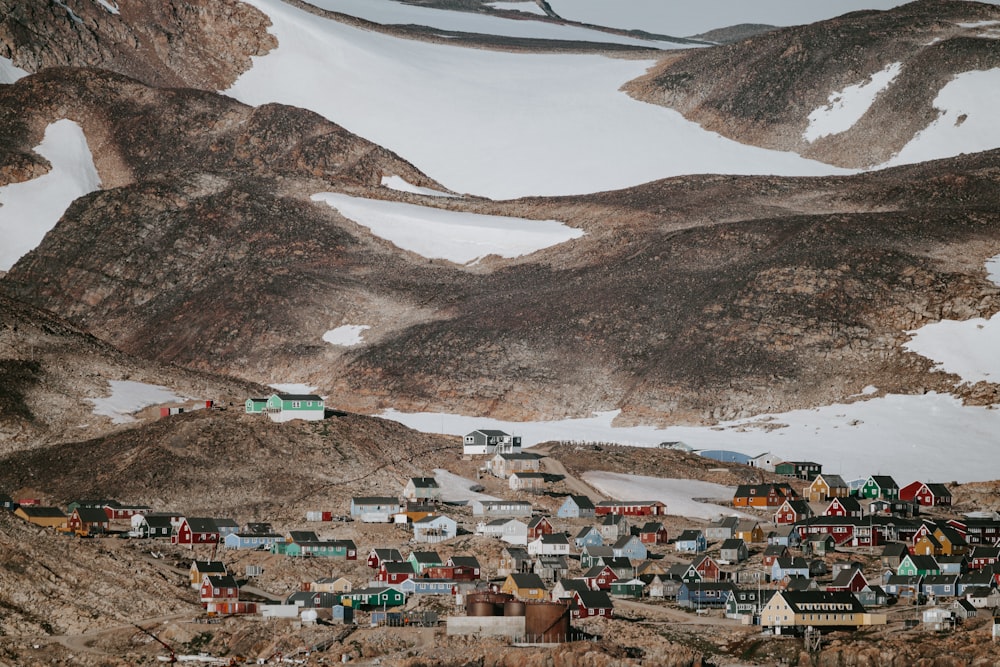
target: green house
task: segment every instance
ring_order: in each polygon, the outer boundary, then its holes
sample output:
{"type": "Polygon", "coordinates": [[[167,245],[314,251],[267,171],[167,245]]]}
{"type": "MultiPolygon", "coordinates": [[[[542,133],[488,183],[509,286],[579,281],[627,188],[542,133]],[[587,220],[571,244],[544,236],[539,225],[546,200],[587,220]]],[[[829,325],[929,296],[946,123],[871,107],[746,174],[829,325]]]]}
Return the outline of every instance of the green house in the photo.
{"type": "MultiPolygon", "coordinates": [[[[314,420],[321,420],[325,418],[325,407],[323,399],[319,395],[307,394],[272,394],[267,400],[263,412],[275,422],[287,422],[295,419],[314,420]]],[[[255,400],[249,398],[248,403],[255,400]]]]}
{"type": "Polygon", "coordinates": [[[870,499],[898,500],[900,490],[898,485],[891,476],[877,475],[872,475],[866,481],[859,491],[860,497],[870,499]]]}
{"type": "Polygon", "coordinates": [[[352,540],[333,540],[331,541],[302,541],[272,544],[270,548],[271,553],[293,557],[306,557],[329,558],[352,560],[357,560],[357,548],[352,540]]]}
{"type": "Polygon", "coordinates": [[[630,598],[642,598],[645,586],[643,581],[639,579],[635,579],[623,580],[617,580],[611,583],[610,594],[615,597],[630,598]]]}
{"type": "Polygon", "coordinates": [[[268,398],[248,398],[245,403],[245,414],[263,414],[267,405],[268,398]]]}
{"type": "Polygon", "coordinates": [[[378,586],[358,590],[342,595],[341,604],[355,608],[366,606],[374,608],[402,606],[406,602],[405,594],[397,588],[390,586],[378,586]]]}
{"type": "Polygon", "coordinates": [[[937,562],[932,556],[920,555],[908,555],[902,558],[896,572],[897,575],[908,576],[933,576],[941,574],[940,568],[937,562]]]}

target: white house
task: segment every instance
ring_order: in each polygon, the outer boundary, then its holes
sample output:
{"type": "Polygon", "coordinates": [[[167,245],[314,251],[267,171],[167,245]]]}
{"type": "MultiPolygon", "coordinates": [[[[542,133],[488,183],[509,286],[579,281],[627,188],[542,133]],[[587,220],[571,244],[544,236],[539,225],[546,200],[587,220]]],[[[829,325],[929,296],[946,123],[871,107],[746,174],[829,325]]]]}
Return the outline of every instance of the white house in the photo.
{"type": "Polygon", "coordinates": [[[515,472],[509,476],[509,489],[514,490],[535,491],[545,489],[546,477],[544,473],[536,472],[515,472]]]}
{"type": "Polygon", "coordinates": [[[512,436],[500,430],[480,429],[467,434],[463,439],[463,454],[471,455],[494,454],[498,452],[517,453],[521,452],[521,438],[517,436],[512,436]]]}
{"type": "Polygon", "coordinates": [[[471,502],[473,516],[498,517],[531,517],[532,513],[532,506],[530,502],[513,500],[482,500],[476,499],[471,502]]]}
{"type": "Polygon", "coordinates": [[[477,525],[476,533],[487,537],[496,538],[513,545],[527,545],[528,541],[528,528],[527,524],[516,519],[498,519],[488,522],[481,522],[477,525]]]}
{"type": "Polygon", "coordinates": [[[527,544],[527,549],[529,554],[534,556],[541,555],[569,555],[570,551],[569,541],[564,533],[554,533],[550,534],[545,534],[532,541],[527,544]]]}
{"type": "Polygon", "coordinates": [[[435,543],[454,538],[457,534],[457,522],[449,517],[444,515],[431,515],[418,520],[412,524],[414,541],[424,543],[435,543]]]}

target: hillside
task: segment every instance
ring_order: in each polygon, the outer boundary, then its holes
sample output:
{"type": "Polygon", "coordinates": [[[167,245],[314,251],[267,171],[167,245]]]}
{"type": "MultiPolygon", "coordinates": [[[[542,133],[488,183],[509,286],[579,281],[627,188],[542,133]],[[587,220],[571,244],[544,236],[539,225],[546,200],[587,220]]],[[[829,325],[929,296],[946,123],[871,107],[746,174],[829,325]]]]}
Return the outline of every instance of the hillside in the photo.
{"type": "Polygon", "coordinates": [[[993,28],[1000,19],[1000,7],[990,4],[944,0],[919,0],[883,12],[861,11],[807,25],[780,29],[717,48],[691,51],[678,58],[668,58],[643,77],[627,84],[627,92],[640,99],[673,108],[707,129],[744,143],[795,153],[843,167],[866,168],[886,163],[917,135],[945,113],[937,99],[943,87],[969,71],[985,71],[1000,67],[1000,51],[993,28]]]}

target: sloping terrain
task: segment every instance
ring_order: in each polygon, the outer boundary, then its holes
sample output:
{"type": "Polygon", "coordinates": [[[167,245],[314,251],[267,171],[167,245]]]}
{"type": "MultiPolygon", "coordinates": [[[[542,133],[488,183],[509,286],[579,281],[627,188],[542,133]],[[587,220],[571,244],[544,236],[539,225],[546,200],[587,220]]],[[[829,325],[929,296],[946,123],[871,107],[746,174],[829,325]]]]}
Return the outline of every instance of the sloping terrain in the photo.
{"type": "Polygon", "coordinates": [[[872,167],[886,162],[942,113],[933,105],[940,90],[958,74],[1000,68],[1000,43],[993,29],[1000,18],[1000,7],[989,4],[943,0],[919,0],[884,12],[862,11],[807,25],[775,30],[735,44],[688,52],[683,57],[666,60],[644,77],[630,83],[626,90],[640,99],[674,108],[708,129],[745,143],[781,150],[788,150],[828,163],[848,167],[872,167]],[[856,122],[819,137],[809,133],[811,113],[840,104],[849,88],[868,85],[881,71],[898,67],[898,72],[859,113],[856,122]]]}

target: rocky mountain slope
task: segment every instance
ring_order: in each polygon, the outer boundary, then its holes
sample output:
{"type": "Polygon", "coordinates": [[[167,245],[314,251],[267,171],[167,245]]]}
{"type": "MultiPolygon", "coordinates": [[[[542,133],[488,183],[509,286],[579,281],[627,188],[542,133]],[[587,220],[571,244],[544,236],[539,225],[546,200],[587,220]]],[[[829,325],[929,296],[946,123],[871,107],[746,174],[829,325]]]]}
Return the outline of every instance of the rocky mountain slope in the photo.
{"type": "Polygon", "coordinates": [[[627,85],[627,90],[637,98],[674,108],[708,129],[742,142],[797,153],[826,162],[847,167],[870,167],[886,161],[939,116],[934,101],[942,87],[958,74],[972,70],[986,70],[1000,66],[1000,44],[991,30],[1000,19],[1000,6],[947,0],[919,0],[884,12],[870,11],[856,12],[822,22],[770,31],[731,45],[687,52],[684,56],[667,58],[648,75],[627,85]],[[812,111],[827,106],[835,92],[870,82],[872,76],[897,63],[901,70],[851,128],[810,141],[804,136],[812,111]]]}
{"type": "MultiPolygon", "coordinates": [[[[0,91],[0,127],[16,160],[27,153],[43,127],[61,114],[79,120],[88,136],[105,189],[75,201],[58,226],[0,282],[5,292],[59,314],[133,355],[263,382],[306,381],[334,394],[331,403],[363,412],[389,405],[521,418],[549,417],[622,407],[628,419],[699,422],[832,402],[871,385],[898,393],[950,387],[956,378],[930,371],[930,362],[900,349],[908,330],[937,319],[988,316],[1000,309],[999,289],[985,279],[983,264],[997,249],[997,152],[842,178],[681,177],[621,191],[578,197],[501,202],[421,197],[378,187],[382,177],[396,174],[417,185],[440,187],[401,159],[307,112],[274,104],[252,109],[214,93],[156,89],[104,71],[53,68],[0,91]],[[401,251],[308,196],[323,189],[404,200],[455,210],[563,221],[588,235],[525,257],[462,266],[401,251]],[[322,342],[323,333],[340,324],[371,325],[364,345],[345,349],[322,342]]],[[[992,400],[994,385],[974,389],[979,400],[992,400]]]]}

